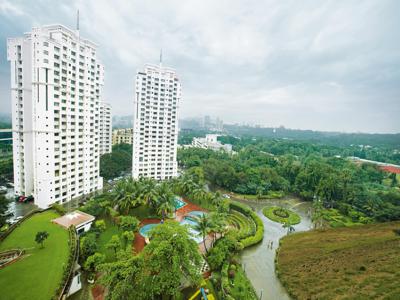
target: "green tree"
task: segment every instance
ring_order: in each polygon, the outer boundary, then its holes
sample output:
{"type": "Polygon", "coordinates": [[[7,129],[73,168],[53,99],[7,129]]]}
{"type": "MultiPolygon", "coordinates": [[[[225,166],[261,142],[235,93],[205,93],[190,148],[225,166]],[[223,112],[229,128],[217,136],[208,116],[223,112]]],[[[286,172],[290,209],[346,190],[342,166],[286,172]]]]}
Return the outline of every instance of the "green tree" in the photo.
{"type": "Polygon", "coordinates": [[[208,252],[208,250],[206,244],[206,238],[212,229],[212,224],[210,218],[207,214],[203,214],[203,215],[197,218],[197,222],[196,225],[193,225],[193,228],[199,232],[201,233],[203,240],[203,244],[207,254],[208,252]]]}
{"type": "Polygon", "coordinates": [[[0,195],[0,229],[5,225],[7,220],[13,214],[8,213],[8,207],[10,202],[4,195],[0,195]]]}
{"type": "Polygon", "coordinates": [[[131,246],[131,244],[133,241],[135,237],[134,233],[131,231],[124,231],[122,234],[122,238],[124,242],[124,244],[126,248],[131,246]]]}
{"type": "Polygon", "coordinates": [[[108,292],[107,298],[111,300],[132,300],[151,299],[148,295],[144,294],[144,290],[142,277],[144,276],[145,270],[144,260],[142,255],[133,256],[130,250],[125,252],[120,252],[116,261],[114,262],[102,264],[98,268],[103,274],[100,280],[102,284],[108,287],[109,294],[108,292]]]}
{"type": "Polygon", "coordinates": [[[95,226],[100,232],[104,232],[106,229],[106,224],[104,220],[98,220],[95,222],[95,226]]]}
{"type": "Polygon", "coordinates": [[[119,227],[126,231],[136,231],[138,227],[140,222],[139,221],[136,217],[130,216],[120,216],[119,219],[119,227]]]}
{"type": "Polygon", "coordinates": [[[84,264],[85,271],[86,270],[92,272],[94,272],[99,265],[105,262],[105,255],[97,252],[87,258],[84,264]]]}
{"type": "Polygon", "coordinates": [[[143,286],[150,298],[154,299],[161,295],[172,297],[177,295],[183,279],[184,279],[192,286],[198,285],[201,279],[201,274],[200,269],[202,260],[198,250],[198,245],[191,239],[187,228],[174,221],[167,221],[162,225],[158,226],[151,230],[151,243],[146,246],[143,251],[144,263],[146,267],[146,275],[144,278],[143,286]]]}
{"type": "Polygon", "coordinates": [[[41,245],[41,248],[44,248],[44,241],[48,238],[49,234],[47,231],[41,231],[37,232],[37,233],[35,237],[35,242],[41,245]]]}
{"type": "Polygon", "coordinates": [[[80,238],[80,256],[84,259],[82,260],[86,260],[87,257],[94,254],[97,250],[97,246],[96,235],[93,233],[89,233],[80,238]]]}
{"type": "Polygon", "coordinates": [[[120,239],[118,235],[113,235],[109,242],[106,244],[106,248],[109,249],[113,249],[115,254],[116,254],[118,249],[121,248],[121,243],[120,239]]]}
{"type": "Polygon", "coordinates": [[[175,208],[175,196],[172,191],[168,183],[166,182],[162,182],[157,188],[158,199],[156,205],[156,209],[158,214],[164,217],[173,212],[174,212],[175,208]]]}

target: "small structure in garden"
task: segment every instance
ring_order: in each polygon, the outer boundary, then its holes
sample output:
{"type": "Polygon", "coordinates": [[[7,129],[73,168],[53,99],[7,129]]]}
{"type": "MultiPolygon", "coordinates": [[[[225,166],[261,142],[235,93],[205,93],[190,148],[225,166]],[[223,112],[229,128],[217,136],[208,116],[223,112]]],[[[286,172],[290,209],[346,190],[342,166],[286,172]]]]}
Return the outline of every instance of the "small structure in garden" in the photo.
{"type": "Polygon", "coordinates": [[[73,278],[72,279],[68,293],[68,297],[69,296],[77,292],[82,289],[81,278],[81,271],[80,273],[81,268],[79,264],[77,263],[75,263],[74,268],[73,278]]]}
{"type": "Polygon", "coordinates": [[[92,224],[95,219],[95,217],[89,214],[77,210],[75,211],[67,214],[61,217],[54,219],[53,222],[66,228],[67,230],[71,225],[75,226],[77,234],[80,234],[89,230],[90,230],[92,224]]]}

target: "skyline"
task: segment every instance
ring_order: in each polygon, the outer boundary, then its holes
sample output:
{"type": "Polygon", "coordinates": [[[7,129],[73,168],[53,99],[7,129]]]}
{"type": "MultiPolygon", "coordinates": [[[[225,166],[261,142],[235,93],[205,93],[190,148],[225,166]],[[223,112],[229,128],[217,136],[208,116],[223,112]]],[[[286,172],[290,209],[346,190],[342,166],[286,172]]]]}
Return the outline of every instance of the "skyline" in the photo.
{"type": "Polygon", "coordinates": [[[181,110],[181,118],[190,118],[205,115],[220,116],[226,123],[255,123],[270,127],[284,126],[289,128],[347,132],[377,132],[392,133],[399,132],[400,94],[400,56],[397,50],[400,45],[400,19],[398,14],[400,3],[395,1],[377,1],[336,3],[332,1],[317,4],[310,2],[303,3],[268,1],[263,8],[257,1],[245,6],[239,2],[229,2],[229,10],[227,1],[210,4],[206,2],[193,2],[181,3],[177,1],[122,4],[118,1],[112,4],[102,1],[72,1],[52,8],[49,1],[39,1],[36,7],[28,5],[26,1],[10,1],[0,0],[0,96],[1,112],[10,113],[11,102],[10,98],[9,65],[6,60],[6,38],[17,36],[34,26],[59,23],[71,28],[76,27],[76,10],[80,11],[80,32],[99,45],[99,56],[106,69],[105,88],[105,101],[113,105],[113,115],[131,115],[133,111],[134,79],[136,72],[146,63],[158,63],[160,49],[163,49],[163,65],[174,68],[179,74],[184,86],[181,110]]]}

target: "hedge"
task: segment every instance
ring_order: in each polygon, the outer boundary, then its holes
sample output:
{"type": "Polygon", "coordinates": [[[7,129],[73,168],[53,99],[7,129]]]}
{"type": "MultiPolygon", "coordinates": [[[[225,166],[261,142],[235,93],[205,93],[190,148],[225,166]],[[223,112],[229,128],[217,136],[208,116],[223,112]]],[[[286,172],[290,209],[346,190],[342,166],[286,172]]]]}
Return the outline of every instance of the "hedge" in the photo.
{"type": "Polygon", "coordinates": [[[235,210],[239,212],[252,219],[256,225],[256,230],[255,234],[242,239],[241,240],[240,242],[242,243],[244,248],[254,245],[262,241],[264,233],[264,226],[262,221],[256,213],[248,206],[244,204],[238,202],[232,201],[230,201],[229,206],[230,204],[230,209],[235,210]]]}
{"type": "Polygon", "coordinates": [[[272,207],[264,207],[262,211],[263,211],[264,216],[265,216],[272,221],[284,224],[288,221],[290,225],[295,225],[299,223],[300,223],[301,219],[299,215],[291,210],[275,206],[270,206],[272,207]],[[275,214],[275,211],[280,209],[284,211],[287,215],[287,217],[281,216],[275,214]]]}
{"type": "Polygon", "coordinates": [[[72,279],[74,269],[74,265],[77,261],[78,249],[78,240],[75,227],[71,225],[68,230],[69,232],[69,243],[70,251],[68,261],[65,267],[62,279],[59,287],[53,297],[54,300],[58,299],[62,299],[64,295],[68,294],[69,285],[72,279]]]}

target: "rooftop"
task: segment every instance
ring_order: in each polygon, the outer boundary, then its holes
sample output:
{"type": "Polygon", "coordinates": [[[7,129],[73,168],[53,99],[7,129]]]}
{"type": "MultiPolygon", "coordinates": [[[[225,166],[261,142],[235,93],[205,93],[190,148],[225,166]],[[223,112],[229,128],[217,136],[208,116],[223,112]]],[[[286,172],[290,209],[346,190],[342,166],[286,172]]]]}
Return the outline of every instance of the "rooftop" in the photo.
{"type": "Polygon", "coordinates": [[[56,219],[52,220],[53,222],[66,228],[68,228],[72,225],[76,227],[78,227],[78,226],[95,220],[95,217],[86,213],[77,210],[77,211],[72,212],[65,215],[56,219]]]}

